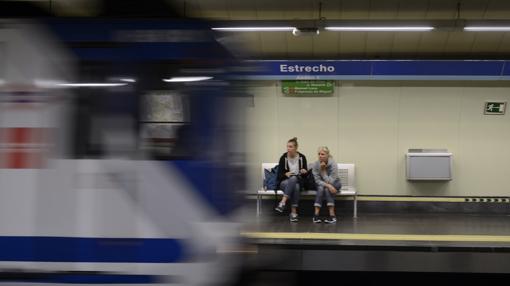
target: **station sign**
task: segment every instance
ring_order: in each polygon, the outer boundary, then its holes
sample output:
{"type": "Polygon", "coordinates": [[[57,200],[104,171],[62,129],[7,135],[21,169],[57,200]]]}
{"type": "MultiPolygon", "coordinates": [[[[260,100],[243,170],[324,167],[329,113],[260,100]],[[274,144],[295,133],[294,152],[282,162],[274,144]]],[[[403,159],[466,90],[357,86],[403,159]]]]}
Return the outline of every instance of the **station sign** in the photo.
{"type": "Polygon", "coordinates": [[[282,93],[286,95],[328,95],[333,94],[334,90],[334,81],[318,80],[286,80],[281,82],[282,89],[282,93]]]}
{"type": "Polygon", "coordinates": [[[234,77],[252,80],[499,80],[510,80],[510,60],[393,60],[260,60],[258,61],[245,61],[246,66],[250,66],[250,70],[236,71],[234,77]]]}

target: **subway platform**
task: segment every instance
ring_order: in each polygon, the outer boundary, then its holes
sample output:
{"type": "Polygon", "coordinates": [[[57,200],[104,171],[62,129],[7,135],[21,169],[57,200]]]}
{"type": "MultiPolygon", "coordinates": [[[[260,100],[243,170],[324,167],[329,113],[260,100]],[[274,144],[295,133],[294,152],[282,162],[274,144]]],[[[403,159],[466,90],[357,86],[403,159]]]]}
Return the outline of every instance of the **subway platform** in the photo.
{"type": "Polygon", "coordinates": [[[339,215],[337,224],[313,223],[311,216],[301,216],[299,223],[291,223],[286,215],[277,216],[272,214],[258,219],[245,227],[242,233],[249,243],[254,246],[259,268],[282,271],[351,271],[384,272],[457,273],[510,273],[510,216],[501,214],[448,214],[414,213],[410,214],[400,213],[392,214],[386,213],[378,214],[374,213],[364,214],[356,219],[346,213],[339,215]]]}

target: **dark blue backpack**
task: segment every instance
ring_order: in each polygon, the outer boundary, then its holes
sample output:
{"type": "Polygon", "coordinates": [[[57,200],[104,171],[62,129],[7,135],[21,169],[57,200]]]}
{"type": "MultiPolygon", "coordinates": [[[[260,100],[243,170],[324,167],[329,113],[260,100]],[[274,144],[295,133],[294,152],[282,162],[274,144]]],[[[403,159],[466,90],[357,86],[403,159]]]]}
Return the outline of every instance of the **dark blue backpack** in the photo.
{"type": "Polygon", "coordinates": [[[277,190],[278,188],[277,184],[278,170],[278,165],[277,165],[270,170],[266,169],[264,170],[265,178],[263,184],[267,191],[268,190],[277,190]]]}

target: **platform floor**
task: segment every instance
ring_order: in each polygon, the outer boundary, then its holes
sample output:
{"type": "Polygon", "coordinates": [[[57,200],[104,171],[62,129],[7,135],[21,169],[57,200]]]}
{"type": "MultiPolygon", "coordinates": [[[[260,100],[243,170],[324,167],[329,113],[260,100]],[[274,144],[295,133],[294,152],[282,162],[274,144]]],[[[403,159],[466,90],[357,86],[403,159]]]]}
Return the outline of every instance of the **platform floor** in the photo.
{"type": "Polygon", "coordinates": [[[348,216],[338,217],[339,221],[335,224],[313,223],[311,217],[301,217],[299,223],[290,223],[286,215],[259,218],[253,223],[247,226],[243,232],[246,237],[256,239],[258,243],[275,244],[316,245],[402,246],[427,247],[485,247],[510,248],[510,216],[504,215],[477,215],[455,214],[365,214],[356,219],[348,216]]]}
{"type": "Polygon", "coordinates": [[[254,265],[260,269],[287,271],[336,271],[393,272],[448,273],[510,273],[510,216],[504,215],[429,214],[365,214],[356,219],[349,216],[341,217],[336,224],[313,224],[311,217],[301,217],[299,223],[290,223],[287,216],[272,216],[261,218],[246,226],[242,233],[248,242],[257,248],[254,265]]]}

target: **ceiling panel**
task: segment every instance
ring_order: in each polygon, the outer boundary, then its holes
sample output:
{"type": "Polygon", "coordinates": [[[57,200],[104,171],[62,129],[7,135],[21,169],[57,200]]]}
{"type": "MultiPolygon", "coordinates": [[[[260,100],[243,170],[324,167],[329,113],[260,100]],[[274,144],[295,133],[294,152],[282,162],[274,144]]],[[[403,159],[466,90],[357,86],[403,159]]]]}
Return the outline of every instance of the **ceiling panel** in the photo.
{"type": "MultiPolygon", "coordinates": [[[[333,32],[321,31],[321,35],[314,37],[294,37],[290,32],[272,33],[248,33],[236,35],[236,39],[243,39],[246,49],[252,51],[254,57],[289,58],[347,58],[351,57],[366,58],[389,56],[393,58],[446,58],[460,56],[476,58],[478,55],[505,58],[510,57],[510,39],[507,33],[494,32],[490,33],[467,33],[460,29],[456,31],[448,30],[438,30],[426,33],[387,33],[333,32]]],[[[322,16],[330,20],[369,19],[408,20],[417,20],[456,19],[460,14],[461,19],[510,19],[510,0],[320,0],[263,0],[257,1],[235,0],[186,0],[188,14],[199,15],[206,18],[238,20],[291,20],[288,25],[293,25],[292,20],[318,19],[319,2],[322,2],[322,16]],[[457,2],[461,2],[459,15],[457,9],[457,2]]],[[[182,3],[183,0],[169,1],[182,3]]]]}
{"type": "Polygon", "coordinates": [[[391,52],[394,55],[398,56],[399,53],[405,53],[407,54],[412,53],[416,53],[417,52],[421,37],[420,33],[395,33],[392,47],[391,52]]]}
{"type": "Polygon", "coordinates": [[[272,32],[270,33],[257,33],[261,35],[260,36],[259,41],[261,42],[260,47],[261,45],[261,52],[265,54],[273,54],[276,56],[282,56],[287,57],[287,47],[286,36],[289,32],[272,32]]]}
{"type": "Polygon", "coordinates": [[[338,32],[332,32],[324,31],[317,37],[313,37],[313,56],[320,58],[326,56],[330,57],[332,56],[336,57],[337,51],[338,50],[339,34],[338,32]]]}
{"type": "MultiPolygon", "coordinates": [[[[199,0],[187,0],[186,5],[186,11],[185,16],[201,18],[207,18],[202,14],[203,9],[200,5],[201,1],[199,0]]],[[[181,4],[177,3],[173,3],[173,7],[181,7],[182,3],[181,4]]]]}
{"type": "Polygon", "coordinates": [[[371,0],[369,8],[370,7],[369,19],[396,19],[397,17],[399,5],[399,0],[389,0],[387,1],[372,1],[371,0]]]}
{"type": "Polygon", "coordinates": [[[367,34],[366,32],[341,32],[339,39],[339,56],[342,57],[347,56],[350,54],[365,54],[365,49],[367,34]]]}
{"type": "Polygon", "coordinates": [[[448,38],[448,32],[424,32],[426,33],[421,33],[421,37],[418,48],[418,53],[422,54],[437,53],[443,52],[446,42],[448,38]]]}
{"type": "Polygon", "coordinates": [[[359,0],[357,1],[342,1],[342,4],[341,19],[368,19],[370,14],[370,2],[372,1],[366,0],[359,0]]]}
{"type": "Polygon", "coordinates": [[[469,19],[483,19],[490,0],[463,0],[465,1],[461,1],[460,12],[460,18],[469,19]]]}
{"type": "Polygon", "coordinates": [[[296,37],[294,36],[290,33],[286,33],[287,46],[287,50],[289,57],[293,57],[301,55],[305,55],[307,57],[311,57],[313,51],[313,47],[312,40],[310,37],[296,37]]]}
{"type": "MultiPolygon", "coordinates": [[[[217,0],[214,6],[211,1],[197,1],[192,3],[196,5],[200,12],[200,17],[217,20],[220,19],[229,19],[228,0],[217,0]]],[[[192,16],[193,12],[189,9],[194,7],[189,5],[189,4],[186,4],[187,10],[192,16]]],[[[182,3],[177,2],[176,7],[182,7],[182,3]]]]}
{"type": "Polygon", "coordinates": [[[399,1],[399,3],[397,19],[425,19],[427,12],[428,5],[428,1],[399,1]]]}
{"type": "Polygon", "coordinates": [[[474,41],[475,33],[457,32],[450,32],[446,43],[444,52],[449,53],[468,53],[471,51],[474,41]]]}
{"type": "Polygon", "coordinates": [[[510,53],[510,33],[506,32],[508,33],[504,33],[504,35],[499,47],[497,49],[499,53],[510,53]]]}
{"type": "Polygon", "coordinates": [[[506,1],[494,0],[489,3],[485,16],[486,19],[510,19],[510,1],[506,1]]]}
{"type": "Polygon", "coordinates": [[[367,34],[366,47],[365,45],[366,54],[373,57],[388,57],[389,54],[391,54],[391,49],[393,44],[394,38],[395,33],[389,32],[369,32],[367,34]]]}
{"type": "Polygon", "coordinates": [[[244,1],[228,0],[227,4],[229,12],[229,19],[232,20],[240,20],[238,19],[247,20],[256,20],[257,18],[257,11],[255,3],[255,1],[244,1]]]}
{"type": "Polygon", "coordinates": [[[327,1],[322,1],[322,16],[326,18],[327,19],[341,19],[342,17],[342,9],[343,3],[342,1],[334,0],[325,0],[327,1]]]}
{"type": "Polygon", "coordinates": [[[457,12],[457,0],[430,0],[426,16],[427,19],[455,19],[457,12]]]}
{"type": "Polygon", "coordinates": [[[257,15],[257,19],[262,20],[273,20],[284,19],[284,14],[285,16],[286,12],[283,8],[279,7],[275,7],[275,2],[277,1],[263,0],[257,0],[259,1],[254,1],[256,7],[257,15]]]}
{"type": "Polygon", "coordinates": [[[496,52],[503,39],[504,35],[503,33],[476,33],[474,37],[475,37],[472,47],[471,53],[475,54],[480,53],[486,54],[487,53],[492,53],[496,52]]]}
{"type": "MultiPolygon", "coordinates": [[[[284,17],[281,19],[314,19],[318,18],[319,5],[318,1],[308,0],[306,1],[301,1],[300,5],[296,6],[296,3],[290,3],[280,8],[284,13],[284,17]]],[[[274,0],[273,0],[273,2],[279,2],[274,0]]]]}

